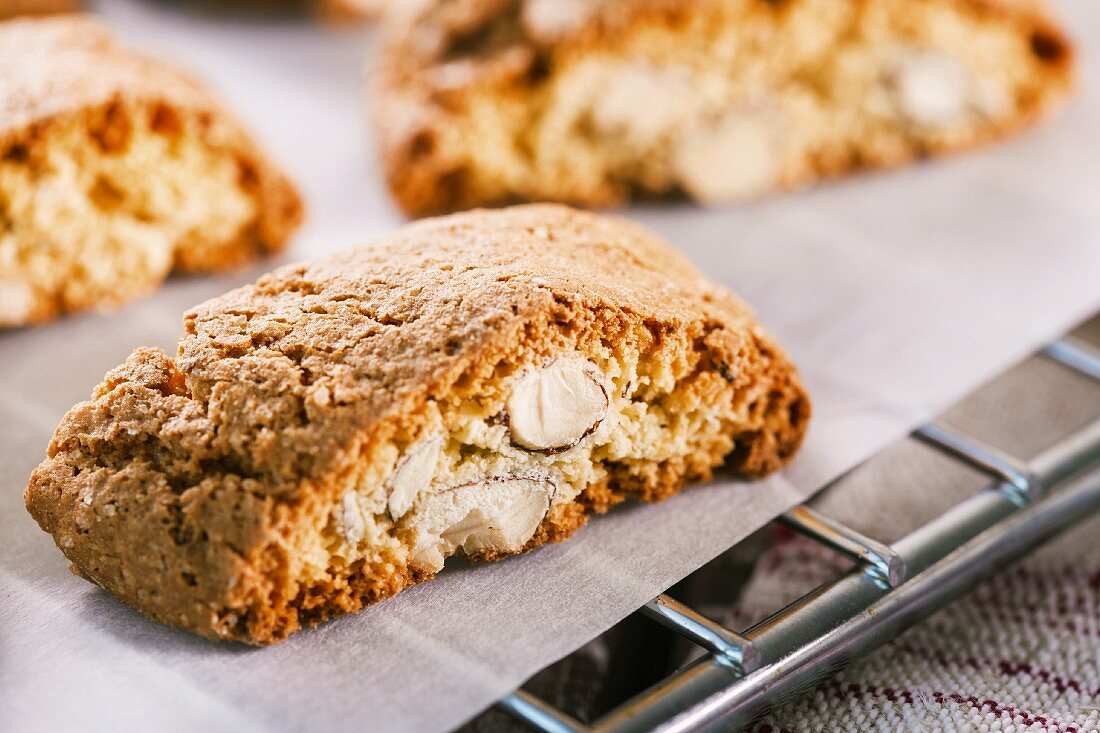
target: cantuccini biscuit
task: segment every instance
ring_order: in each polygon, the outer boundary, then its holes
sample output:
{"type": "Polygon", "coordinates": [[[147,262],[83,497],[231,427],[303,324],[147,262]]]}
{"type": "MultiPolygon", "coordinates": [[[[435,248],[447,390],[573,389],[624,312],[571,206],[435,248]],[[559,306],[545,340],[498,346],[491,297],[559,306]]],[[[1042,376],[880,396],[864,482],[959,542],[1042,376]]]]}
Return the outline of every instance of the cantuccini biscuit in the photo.
{"type": "Polygon", "coordinates": [[[759,477],[787,464],[801,442],[810,414],[809,400],[789,359],[741,301],[707,279],[673,248],[634,224],[550,204],[492,211],[479,210],[413,224],[373,245],[282,269],[190,311],[175,359],[153,349],[139,349],[64,418],[26,490],[27,507],[81,574],[150,617],[209,637],[267,645],[303,626],[360,608],[434,575],[453,554],[490,561],[565,538],[597,513],[629,498],[660,501],[724,465],[746,477],[759,477]]]}
{"type": "Polygon", "coordinates": [[[524,200],[553,200],[593,206],[617,205],[632,196],[685,195],[702,202],[722,202],[795,187],[861,169],[894,167],[920,158],[973,148],[1029,125],[1067,95],[1071,85],[1072,51],[1062,32],[1033,0],[428,0],[389,19],[373,73],[373,110],[385,175],[399,205],[414,215],[524,200]]]}
{"type": "Polygon", "coordinates": [[[281,248],[301,217],[301,205],[295,189],[230,115],[198,83],[168,65],[121,48],[104,26],[85,15],[0,22],[0,255],[0,328],[39,322],[69,311],[117,305],[155,288],[171,271],[205,271],[234,266],[259,254],[281,248]]]}

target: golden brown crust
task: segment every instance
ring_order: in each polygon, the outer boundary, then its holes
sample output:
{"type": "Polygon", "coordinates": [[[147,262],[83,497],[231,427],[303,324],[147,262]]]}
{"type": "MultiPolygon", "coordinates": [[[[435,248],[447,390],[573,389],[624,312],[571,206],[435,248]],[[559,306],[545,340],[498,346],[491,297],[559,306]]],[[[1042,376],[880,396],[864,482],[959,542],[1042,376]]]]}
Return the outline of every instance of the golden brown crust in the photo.
{"type": "Polygon", "coordinates": [[[198,0],[197,4],[202,11],[214,16],[242,17],[249,18],[260,17],[305,20],[311,20],[336,27],[342,27],[375,23],[393,6],[409,2],[411,0],[198,0]]]}
{"type": "MultiPolygon", "coordinates": [[[[89,16],[76,14],[49,18],[12,20],[0,23],[0,151],[0,160],[11,169],[26,169],[12,186],[34,185],[40,171],[55,175],[45,162],[53,156],[74,154],[76,168],[124,154],[138,139],[159,136],[196,141],[208,158],[236,168],[236,181],[232,184],[254,209],[253,218],[233,234],[219,241],[220,234],[184,233],[168,258],[170,264],[182,271],[222,269],[282,248],[302,218],[302,202],[290,181],[263,153],[243,128],[202,85],[171,66],[121,48],[107,28],[89,16]],[[189,241],[205,237],[202,248],[188,245],[189,241]],[[76,152],[58,150],[60,144],[72,144],[76,152]],[[75,136],[87,137],[83,143],[71,142],[75,136]]],[[[110,287],[92,288],[88,294],[68,296],[38,282],[29,282],[32,304],[20,312],[6,314],[0,302],[0,327],[40,322],[65,311],[111,304],[153,288],[165,273],[141,271],[121,277],[113,300],[110,287]]],[[[13,238],[21,237],[25,223],[15,219],[22,214],[10,207],[0,214],[13,238]]],[[[32,277],[16,265],[14,270],[0,269],[0,284],[32,277]]],[[[75,245],[71,231],[62,234],[59,221],[54,247],[75,245]]],[[[146,161],[140,174],[155,182],[161,174],[159,166],[146,161]]],[[[156,215],[138,212],[139,224],[157,225],[156,215]]],[[[95,228],[98,224],[75,217],[71,226],[95,228]]],[[[28,254],[0,257],[0,268],[7,262],[28,254]]],[[[17,242],[6,242],[1,247],[27,248],[17,242]]],[[[106,196],[122,196],[109,186],[106,196]]],[[[173,142],[167,151],[179,149],[179,142],[173,142]]]]}
{"type": "Polygon", "coordinates": [[[396,2],[394,0],[316,0],[316,14],[321,20],[338,25],[377,21],[383,14],[388,3],[396,2]]]}
{"type": "Polygon", "coordinates": [[[741,302],[706,279],[671,247],[634,225],[547,204],[493,212],[477,211],[413,224],[371,246],[281,269],[189,312],[175,361],[156,350],[140,349],[65,417],[25,492],[28,509],[83,574],[151,617],[211,637],[261,644],[277,641],[300,626],[377,601],[431,575],[388,550],[316,582],[301,581],[294,570],[296,533],[304,526],[321,526],[341,487],[388,441],[421,419],[427,402],[470,391],[505,360],[523,361],[564,348],[626,341],[659,356],[702,405],[732,385],[741,426],[732,439],[660,462],[617,467],[608,480],[550,511],[528,548],[567,537],[593,511],[601,512],[630,495],[649,500],[665,498],[690,481],[708,478],[734,444],[730,467],[752,477],[773,471],[791,459],[805,430],[810,405],[792,364],[741,302]]]}
{"type": "Polygon", "coordinates": [[[0,0],[0,21],[20,16],[36,15],[49,15],[78,12],[79,8],[78,4],[72,0],[0,0]]]}
{"type": "MultiPolygon", "coordinates": [[[[737,112],[764,110],[763,127],[798,128],[801,114],[820,139],[807,142],[796,128],[791,146],[797,150],[779,168],[733,197],[795,187],[862,169],[895,167],[919,158],[969,149],[1026,127],[1068,94],[1074,62],[1070,41],[1037,0],[852,0],[822,4],[811,0],[434,0],[392,16],[384,31],[373,79],[374,118],[385,175],[398,205],[413,215],[529,200],[553,200],[588,206],[616,205],[635,195],[687,194],[707,201],[707,192],[664,171],[657,174],[635,163],[583,177],[568,168],[590,166],[591,147],[606,147],[606,158],[624,157],[627,134],[592,141],[588,112],[579,109],[572,131],[542,132],[548,110],[564,103],[558,75],[590,62],[672,72],[671,76],[700,79],[683,70],[699,63],[731,68],[727,100],[737,112]],[[1016,97],[1009,106],[945,130],[909,130],[904,120],[887,120],[880,99],[852,99],[854,93],[838,84],[863,84],[846,70],[832,75],[832,66],[854,63],[840,57],[846,49],[886,42],[953,54],[972,30],[983,26],[1021,41],[1011,52],[975,39],[972,54],[989,68],[1013,62],[1020,70],[1002,74],[997,93],[1016,97]],[[579,149],[575,160],[544,154],[540,146],[579,149]],[[752,27],[743,38],[730,41],[740,27],[752,27]],[[695,51],[682,53],[669,47],[673,42],[695,51]]],[[[677,97],[651,96],[632,105],[639,115],[685,102],[677,97]]],[[[621,82],[611,73],[594,83],[604,95],[621,82]]],[[[885,79],[892,72],[883,66],[874,71],[885,79]]],[[[668,124],[684,129],[685,117],[668,124]]],[[[881,66],[881,58],[860,63],[881,66]]],[[[661,157],[648,149],[637,155],[661,157]]],[[[711,74],[701,84],[715,84],[711,74]]],[[[714,95],[713,85],[700,93],[714,95]]]]}

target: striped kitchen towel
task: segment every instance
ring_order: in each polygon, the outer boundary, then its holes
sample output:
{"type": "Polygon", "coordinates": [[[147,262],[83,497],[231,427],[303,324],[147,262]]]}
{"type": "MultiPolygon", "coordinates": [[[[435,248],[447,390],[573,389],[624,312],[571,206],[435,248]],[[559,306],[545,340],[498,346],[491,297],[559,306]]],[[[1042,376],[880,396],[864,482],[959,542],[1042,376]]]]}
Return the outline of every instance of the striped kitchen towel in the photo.
{"type": "MultiPolygon", "coordinates": [[[[778,709],[752,729],[754,733],[808,733],[820,731],[1049,731],[1053,733],[1086,733],[1100,730],[1100,521],[1097,517],[978,587],[972,594],[956,602],[799,699],[778,709]]],[[[839,556],[808,540],[788,534],[766,552],[741,596],[744,600],[723,619],[737,629],[779,608],[845,567],[839,556]]]]}

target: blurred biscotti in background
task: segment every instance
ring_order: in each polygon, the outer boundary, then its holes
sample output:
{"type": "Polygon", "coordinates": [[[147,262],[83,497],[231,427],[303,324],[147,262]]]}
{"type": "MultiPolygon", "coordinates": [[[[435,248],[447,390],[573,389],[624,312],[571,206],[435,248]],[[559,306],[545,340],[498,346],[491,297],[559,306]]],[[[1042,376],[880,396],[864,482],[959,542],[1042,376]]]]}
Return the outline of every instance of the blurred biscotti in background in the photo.
{"type": "Polygon", "coordinates": [[[386,176],[397,202],[409,213],[419,214],[527,199],[556,200],[591,206],[615,205],[635,196],[686,195],[702,202],[722,202],[795,187],[862,169],[893,167],[918,159],[972,148],[1026,127],[1067,96],[1072,84],[1073,54],[1069,41],[1041,6],[1029,0],[431,0],[390,16],[373,73],[374,109],[386,176]]]}
{"type": "Polygon", "coordinates": [[[0,239],[0,328],[45,321],[65,312],[120,304],[153,289],[172,271],[209,271],[238,265],[258,255],[281,248],[302,217],[302,204],[292,184],[263,154],[242,127],[198,83],[172,67],[121,48],[104,26],[87,16],[73,15],[38,19],[17,19],[0,23],[0,239]]]}
{"type": "Polygon", "coordinates": [[[4,20],[18,16],[29,15],[47,15],[74,12],[80,9],[78,5],[74,0],[0,0],[0,20],[4,20]]]}

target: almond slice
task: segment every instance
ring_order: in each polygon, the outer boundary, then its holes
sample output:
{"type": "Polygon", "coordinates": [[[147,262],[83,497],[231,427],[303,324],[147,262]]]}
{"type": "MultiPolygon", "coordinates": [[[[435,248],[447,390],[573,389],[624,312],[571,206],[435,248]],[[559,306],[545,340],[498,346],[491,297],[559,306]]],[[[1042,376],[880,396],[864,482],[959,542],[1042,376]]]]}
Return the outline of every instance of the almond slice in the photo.
{"type": "Polygon", "coordinates": [[[569,449],[594,430],[607,414],[609,399],[598,369],[589,361],[581,357],[561,357],[540,368],[527,371],[515,384],[506,403],[507,416],[512,444],[529,450],[547,452],[559,452],[569,449]]]}
{"type": "Polygon", "coordinates": [[[400,460],[389,480],[387,506],[389,515],[395,522],[401,519],[412,507],[421,491],[427,488],[432,483],[442,450],[443,442],[442,437],[437,436],[412,445],[400,460]]]}
{"type": "Polygon", "coordinates": [[[364,538],[366,526],[364,518],[359,504],[357,495],[354,490],[348,490],[342,495],[341,499],[334,512],[337,531],[345,541],[347,545],[354,547],[364,538]]]}
{"type": "Polygon", "coordinates": [[[520,551],[532,537],[549,510],[556,490],[555,484],[547,475],[507,475],[491,477],[431,492],[423,498],[409,524],[418,531],[416,546],[413,551],[413,562],[435,571],[441,569],[446,558],[460,549],[467,554],[507,554],[520,551]]]}
{"type": "Polygon", "coordinates": [[[898,109],[911,123],[931,127],[942,127],[963,121],[967,116],[973,91],[970,76],[962,63],[954,58],[930,51],[910,50],[897,59],[888,77],[888,85],[898,109]]]}
{"type": "Polygon", "coordinates": [[[710,124],[696,126],[682,136],[675,149],[673,157],[673,168],[683,188],[698,201],[705,204],[717,204],[762,194],[775,186],[779,175],[781,153],[777,126],[765,113],[745,110],[732,110],[710,124]]]}

